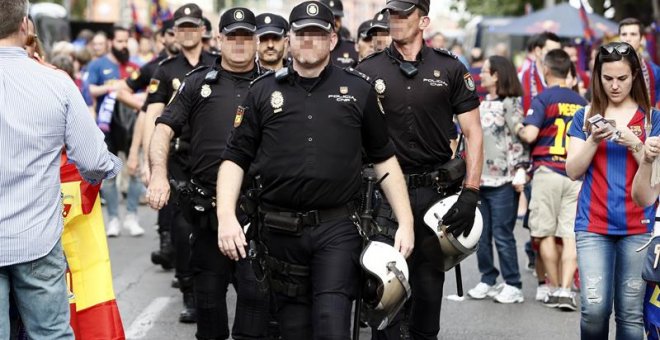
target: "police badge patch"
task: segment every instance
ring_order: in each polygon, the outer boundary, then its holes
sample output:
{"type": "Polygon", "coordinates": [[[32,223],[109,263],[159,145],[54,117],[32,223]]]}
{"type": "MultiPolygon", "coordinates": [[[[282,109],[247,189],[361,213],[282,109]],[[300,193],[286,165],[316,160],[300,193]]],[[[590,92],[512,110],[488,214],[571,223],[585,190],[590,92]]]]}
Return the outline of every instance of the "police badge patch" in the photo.
{"type": "Polygon", "coordinates": [[[160,82],[160,80],[152,78],[150,81],[148,88],[148,92],[151,94],[156,93],[158,89],[160,82]]]}
{"type": "Polygon", "coordinates": [[[174,78],[172,81],[172,87],[174,91],[178,90],[179,86],[180,88],[181,83],[179,79],[178,78],[174,78]]]}
{"type": "Polygon", "coordinates": [[[279,91],[274,91],[271,95],[271,102],[270,100],[271,105],[274,110],[274,114],[282,111],[282,107],[284,102],[283,94],[279,91]]]}
{"type": "Polygon", "coordinates": [[[386,85],[383,79],[377,79],[374,84],[374,88],[377,93],[377,94],[381,95],[384,94],[384,93],[386,89],[386,85]]]}
{"type": "Polygon", "coordinates": [[[240,126],[242,122],[245,109],[243,106],[238,106],[236,113],[236,115],[234,121],[234,128],[236,128],[240,126]]]}
{"type": "Polygon", "coordinates": [[[201,89],[200,94],[203,98],[206,98],[210,96],[212,92],[212,91],[209,85],[208,84],[204,84],[201,89]]]}
{"type": "Polygon", "coordinates": [[[471,91],[475,91],[476,87],[473,79],[471,74],[470,73],[466,73],[465,75],[464,73],[464,78],[465,84],[467,89],[471,91]]]}

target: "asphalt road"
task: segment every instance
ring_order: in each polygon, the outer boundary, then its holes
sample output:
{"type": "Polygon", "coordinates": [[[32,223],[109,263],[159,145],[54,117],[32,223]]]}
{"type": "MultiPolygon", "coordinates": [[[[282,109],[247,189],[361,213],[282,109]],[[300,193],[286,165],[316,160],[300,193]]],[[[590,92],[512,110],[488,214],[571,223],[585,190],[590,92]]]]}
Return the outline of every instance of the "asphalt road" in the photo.
{"type": "MultiPolygon", "coordinates": [[[[142,237],[132,238],[125,232],[120,237],[109,240],[115,292],[126,333],[128,339],[194,339],[195,325],[186,325],[178,322],[178,314],[183,306],[179,290],[169,287],[174,272],[164,270],[150,263],[149,253],[158,246],[158,237],[154,226],[156,219],[156,213],[143,205],[139,212],[139,220],[147,232],[142,237]]],[[[545,307],[534,300],[536,280],[530,271],[522,269],[523,287],[525,302],[521,304],[506,305],[495,303],[491,300],[476,301],[467,299],[461,302],[448,300],[447,296],[456,293],[454,272],[448,273],[444,290],[445,297],[442,310],[440,339],[450,340],[479,339],[555,339],[570,340],[579,338],[579,312],[565,312],[545,307]]],[[[480,280],[474,255],[462,264],[465,292],[480,280]]],[[[523,250],[523,244],[529,235],[523,228],[516,228],[520,268],[525,268],[527,260],[523,250]]],[[[235,299],[235,292],[230,288],[229,300],[230,324],[233,319],[235,299]]],[[[370,332],[363,329],[361,339],[370,339],[370,332]]],[[[613,319],[610,326],[613,331],[613,319]]]]}

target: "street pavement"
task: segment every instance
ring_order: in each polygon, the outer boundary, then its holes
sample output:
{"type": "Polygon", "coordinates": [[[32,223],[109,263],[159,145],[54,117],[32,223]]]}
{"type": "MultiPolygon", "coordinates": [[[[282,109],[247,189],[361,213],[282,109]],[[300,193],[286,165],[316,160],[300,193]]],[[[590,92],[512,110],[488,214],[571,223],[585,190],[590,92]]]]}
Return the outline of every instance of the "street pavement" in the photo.
{"type": "MultiPolygon", "coordinates": [[[[109,244],[113,273],[113,284],[127,339],[194,339],[195,326],[178,323],[178,315],[182,307],[182,299],[178,290],[170,287],[173,272],[164,270],[150,262],[150,252],[158,247],[158,236],[154,226],[156,221],[156,212],[142,205],[139,210],[139,219],[146,232],[144,236],[131,238],[126,231],[120,237],[109,239],[109,244]]],[[[447,295],[457,294],[454,272],[447,273],[441,319],[441,331],[439,339],[451,340],[478,339],[555,339],[570,340],[579,338],[579,312],[563,312],[556,309],[550,309],[535,301],[536,278],[526,268],[527,258],[522,247],[528,236],[528,232],[517,225],[516,233],[519,261],[523,282],[525,302],[521,304],[504,305],[488,300],[477,301],[468,299],[460,302],[448,300],[447,295]]],[[[479,282],[479,274],[477,269],[476,256],[472,256],[462,263],[464,287],[465,292],[479,282]]],[[[228,297],[229,301],[230,325],[233,320],[235,304],[235,291],[230,286],[228,297]]],[[[370,331],[362,330],[360,339],[370,339],[370,331]]],[[[612,335],[614,327],[612,319],[610,326],[612,335]]]]}

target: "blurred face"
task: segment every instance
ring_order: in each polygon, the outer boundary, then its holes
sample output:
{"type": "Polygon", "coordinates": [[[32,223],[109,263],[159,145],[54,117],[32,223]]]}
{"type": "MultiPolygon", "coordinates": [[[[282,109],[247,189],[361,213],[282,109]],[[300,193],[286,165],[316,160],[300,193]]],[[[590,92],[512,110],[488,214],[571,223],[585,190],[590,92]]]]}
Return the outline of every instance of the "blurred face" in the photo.
{"type": "Polygon", "coordinates": [[[439,34],[436,34],[432,39],[431,44],[433,48],[445,48],[446,40],[444,36],[439,34]]]}
{"type": "Polygon", "coordinates": [[[561,48],[561,44],[558,42],[551,40],[547,39],[549,40],[546,40],[545,45],[541,48],[537,47],[536,49],[535,47],[535,53],[537,62],[542,62],[544,59],[547,53],[552,50],[561,48]]]}
{"type": "Polygon", "coordinates": [[[418,36],[422,34],[423,30],[427,28],[429,23],[429,18],[425,16],[421,16],[419,10],[415,9],[408,15],[406,15],[402,12],[390,11],[390,33],[392,40],[398,43],[412,43],[418,36]]]}
{"type": "Polygon", "coordinates": [[[572,46],[567,46],[562,49],[569,55],[570,59],[573,63],[577,63],[578,61],[578,53],[576,48],[572,46]]]}
{"type": "Polygon", "coordinates": [[[372,42],[373,50],[377,52],[385,49],[385,48],[391,44],[392,39],[388,31],[382,30],[377,30],[374,34],[372,38],[372,42]]]}
{"type": "Polygon", "coordinates": [[[360,38],[355,46],[360,60],[364,59],[367,56],[374,52],[374,50],[372,44],[372,39],[371,37],[367,37],[365,38],[360,38]]]}
{"type": "Polygon", "coordinates": [[[643,38],[640,31],[640,27],[637,25],[625,25],[620,28],[619,33],[620,40],[629,44],[634,48],[637,52],[641,46],[643,38]]]}
{"type": "Polygon", "coordinates": [[[316,27],[309,27],[290,33],[290,44],[291,54],[294,60],[301,66],[305,68],[312,68],[322,66],[328,63],[330,51],[334,48],[337,42],[337,36],[335,32],[330,33],[316,27]]]}
{"type": "Polygon", "coordinates": [[[489,60],[486,60],[483,65],[481,69],[480,77],[481,81],[481,84],[484,88],[489,89],[496,87],[497,83],[497,73],[493,74],[491,74],[490,64],[489,60]]]}
{"type": "Polygon", "coordinates": [[[226,59],[229,64],[238,65],[246,65],[254,62],[257,46],[256,36],[251,32],[242,29],[226,34],[221,34],[220,36],[222,55],[224,59],[226,59]]]}
{"type": "Polygon", "coordinates": [[[147,54],[152,52],[153,46],[151,39],[142,37],[139,42],[139,50],[141,54],[147,54]]]}
{"type": "Polygon", "coordinates": [[[120,51],[128,48],[129,32],[120,30],[115,32],[114,37],[112,41],[112,47],[115,49],[120,51]]]}
{"type": "Polygon", "coordinates": [[[92,52],[95,57],[100,57],[106,54],[108,49],[108,44],[107,39],[105,36],[101,35],[96,35],[93,39],[91,44],[92,48],[92,52]]]}
{"type": "Polygon", "coordinates": [[[603,63],[602,66],[600,79],[604,90],[610,102],[616,104],[623,102],[630,94],[634,78],[629,64],[623,60],[603,63]]]}
{"type": "Polygon", "coordinates": [[[259,37],[258,50],[259,61],[260,60],[267,64],[273,64],[277,63],[284,58],[286,53],[286,49],[288,42],[288,37],[283,37],[278,35],[272,34],[266,34],[259,37]]]}
{"type": "Polygon", "coordinates": [[[197,25],[190,23],[183,23],[175,27],[176,40],[181,48],[188,50],[194,49],[200,44],[202,39],[202,35],[205,30],[204,25],[197,25]]]}

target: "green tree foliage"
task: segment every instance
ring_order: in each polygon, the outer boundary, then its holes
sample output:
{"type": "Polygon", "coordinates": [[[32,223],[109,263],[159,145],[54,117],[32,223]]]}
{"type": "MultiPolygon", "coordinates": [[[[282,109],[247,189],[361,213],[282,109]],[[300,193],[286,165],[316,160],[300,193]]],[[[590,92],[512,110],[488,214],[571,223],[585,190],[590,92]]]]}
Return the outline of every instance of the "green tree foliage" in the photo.
{"type": "Polygon", "coordinates": [[[543,5],[543,0],[533,0],[527,1],[519,0],[464,0],[466,3],[466,7],[469,13],[487,16],[519,16],[525,14],[525,4],[529,2],[534,9],[541,8],[543,5]]]}

